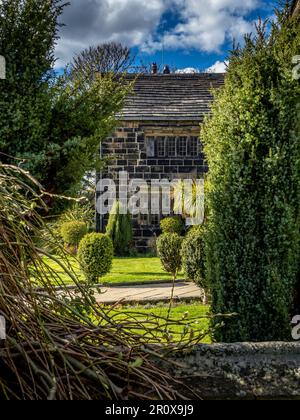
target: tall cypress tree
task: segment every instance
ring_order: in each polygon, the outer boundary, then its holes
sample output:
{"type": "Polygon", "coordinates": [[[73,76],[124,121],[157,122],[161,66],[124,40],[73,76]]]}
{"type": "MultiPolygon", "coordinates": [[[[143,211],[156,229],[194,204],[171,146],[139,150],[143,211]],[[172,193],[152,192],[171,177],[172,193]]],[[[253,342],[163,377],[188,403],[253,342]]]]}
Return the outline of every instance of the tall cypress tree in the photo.
{"type": "Polygon", "coordinates": [[[277,13],[278,21],[267,36],[265,24],[260,24],[255,37],[246,36],[244,48],[236,48],[231,55],[229,68],[224,87],[218,94],[212,110],[212,118],[207,120],[203,128],[203,136],[209,168],[207,200],[209,212],[207,243],[207,274],[212,290],[212,313],[237,314],[224,320],[224,326],[216,335],[217,339],[224,342],[278,340],[290,338],[290,326],[299,259],[300,187],[300,149],[299,114],[300,90],[299,81],[293,79],[292,57],[300,53],[299,15],[290,19],[290,11],[288,7],[277,13]]]}
{"type": "Polygon", "coordinates": [[[130,254],[130,249],[133,238],[133,231],[132,218],[129,212],[122,214],[121,209],[121,203],[118,201],[116,201],[111,211],[106,229],[106,234],[111,238],[113,242],[116,255],[121,256],[125,256],[130,254]]]}

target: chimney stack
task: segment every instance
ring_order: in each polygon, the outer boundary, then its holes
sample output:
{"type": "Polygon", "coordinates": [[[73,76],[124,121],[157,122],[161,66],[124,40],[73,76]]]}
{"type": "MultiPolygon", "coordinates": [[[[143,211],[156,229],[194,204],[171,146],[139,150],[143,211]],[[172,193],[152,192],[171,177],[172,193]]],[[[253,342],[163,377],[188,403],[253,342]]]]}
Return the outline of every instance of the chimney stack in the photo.
{"type": "Polygon", "coordinates": [[[154,75],[158,73],[158,67],[156,63],[154,63],[153,62],[152,67],[151,73],[154,75]]]}

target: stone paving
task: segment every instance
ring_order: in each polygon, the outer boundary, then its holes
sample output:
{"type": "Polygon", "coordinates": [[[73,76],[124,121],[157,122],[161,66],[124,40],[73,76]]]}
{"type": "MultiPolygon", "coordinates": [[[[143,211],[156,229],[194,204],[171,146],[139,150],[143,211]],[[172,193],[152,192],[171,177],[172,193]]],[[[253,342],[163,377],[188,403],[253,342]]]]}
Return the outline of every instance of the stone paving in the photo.
{"type": "MultiPolygon", "coordinates": [[[[165,283],[163,284],[157,284],[133,286],[111,287],[104,287],[101,289],[102,293],[96,294],[96,299],[98,303],[113,304],[118,302],[123,303],[132,303],[151,302],[168,301],[171,297],[173,285],[172,283],[165,283]]],[[[174,299],[178,300],[189,299],[201,299],[202,297],[201,289],[193,283],[189,282],[179,282],[175,284],[174,295],[174,299]]]]}

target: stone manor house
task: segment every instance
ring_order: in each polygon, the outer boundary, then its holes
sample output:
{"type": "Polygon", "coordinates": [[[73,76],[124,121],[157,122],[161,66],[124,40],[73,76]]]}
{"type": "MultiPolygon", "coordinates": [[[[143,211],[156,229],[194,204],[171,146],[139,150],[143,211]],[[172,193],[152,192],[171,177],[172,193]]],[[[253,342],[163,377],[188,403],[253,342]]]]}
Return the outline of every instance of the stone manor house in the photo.
{"type": "MultiPolygon", "coordinates": [[[[197,74],[171,74],[166,67],[164,74],[158,74],[154,65],[153,74],[141,75],[127,75],[128,80],[132,82],[136,79],[133,91],[126,99],[123,111],[119,118],[119,125],[115,133],[102,144],[102,156],[110,158],[106,171],[100,176],[117,180],[119,171],[128,171],[130,178],[147,180],[148,182],[152,179],[201,179],[208,170],[204,157],[200,139],[200,129],[199,125],[210,109],[210,103],[213,99],[211,90],[220,87],[224,81],[224,75],[203,73],[197,74]]],[[[136,248],[142,252],[148,249],[159,230],[160,215],[149,215],[134,216],[134,239],[136,248]]],[[[98,215],[97,226],[99,230],[104,230],[106,219],[98,215]]]]}

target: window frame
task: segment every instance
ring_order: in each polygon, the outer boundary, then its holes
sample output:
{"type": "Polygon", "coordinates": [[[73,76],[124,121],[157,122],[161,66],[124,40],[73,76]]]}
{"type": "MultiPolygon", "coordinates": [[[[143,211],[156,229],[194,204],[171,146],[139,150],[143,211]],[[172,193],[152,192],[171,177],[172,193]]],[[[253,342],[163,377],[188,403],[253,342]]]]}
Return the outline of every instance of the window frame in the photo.
{"type": "Polygon", "coordinates": [[[198,137],[194,136],[190,136],[189,139],[189,154],[191,157],[195,157],[195,158],[199,156],[200,146],[200,140],[198,137]]]}
{"type": "Polygon", "coordinates": [[[180,136],[178,137],[177,146],[177,157],[189,157],[188,150],[188,141],[189,137],[187,136],[180,136]],[[184,147],[182,147],[182,142],[183,144],[184,147]],[[185,152],[184,150],[185,147],[185,152]]]}
{"type": "Polygon", "coordinates": [[[156,157],[159,158],[165,158],[166,156],[166,145],[167,143],[166,138],[168,137],[164,136],[159,136],[158,138],[157,136],[156,147],[156,157]],[[162,146],[162,148],[159,147],[162,146]],[[163,152],[162,150],[163,148],[163,152]]]}
{"type": "Polygon", "coordinates": [[[200,153],[200,139],[195,136],[150,136],[146,138],[146,150],[147,158],[165,159],[166,157],[171,158],[197,158],[200,153]]]}

